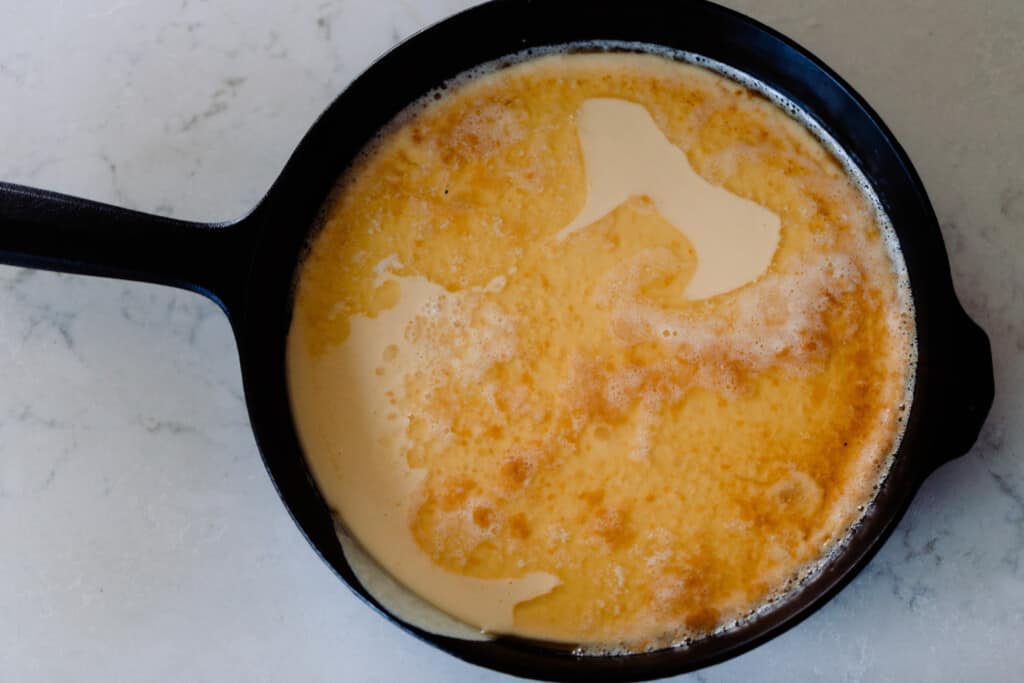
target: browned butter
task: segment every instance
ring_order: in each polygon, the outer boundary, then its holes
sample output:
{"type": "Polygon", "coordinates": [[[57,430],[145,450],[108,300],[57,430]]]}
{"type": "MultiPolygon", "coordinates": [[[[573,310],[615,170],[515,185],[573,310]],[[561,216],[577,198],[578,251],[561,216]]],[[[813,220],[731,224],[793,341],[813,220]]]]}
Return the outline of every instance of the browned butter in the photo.
{"type": "Polygon", "coordinates": [[[909,300],[873,210],[838,162],[809,134],[770,102],[709,71],[649,54],[579,54],[542,57],[472,79],[402,117],[344,176],[299,277],[288,347],[289,388],[296,422],[310,468],[341,526],[369,559],[413,594],[474,629],[607,647],[651,648],[706,633],[757,608],[841,538],[869,498],[899,434],[898,408],[913,377],[909,300]]]}

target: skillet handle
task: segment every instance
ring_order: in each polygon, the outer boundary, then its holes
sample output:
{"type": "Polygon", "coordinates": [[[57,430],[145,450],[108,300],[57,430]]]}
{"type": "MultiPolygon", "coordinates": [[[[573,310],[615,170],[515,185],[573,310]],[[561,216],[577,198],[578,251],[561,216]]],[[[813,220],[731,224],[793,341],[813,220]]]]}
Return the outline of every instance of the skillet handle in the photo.
{"type": "Polygon", "coordinates": [[[990,341],[983,329],[964,312],[958,301],[954,297],[953,312],[947,348],[949,354],[947,364],[949,375],[943,387],[943,395],[939,397],[945,407],[944,423],[939,430],[941,434],[941,458],[936,466],[966,454],[977,440],[994,399],[994,371],[990,341]]]}
{"type": "Polygon", "coordinates": [[[212,299],[230,315],[240,309],[252,255],[252,230],[242,228],[246,220],[235,223],[209,224],[182,221],[143,213],[56,193],[0,182],[0,263],[11,265],[164,284],[195,291],[212,299]]]}

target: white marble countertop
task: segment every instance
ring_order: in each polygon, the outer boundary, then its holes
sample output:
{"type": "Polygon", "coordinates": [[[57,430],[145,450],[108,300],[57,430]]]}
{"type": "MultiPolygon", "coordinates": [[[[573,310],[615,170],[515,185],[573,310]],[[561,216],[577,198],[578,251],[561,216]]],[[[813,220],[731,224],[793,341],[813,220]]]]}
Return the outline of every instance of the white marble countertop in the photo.
{"type": "MultiPolygon", "coordinates": [[[[268,481],[248,426],[234,344],[225,317],[201,297],[171,289],[0,267],[0,681],[180,681],[495,680],[501,677],[454,660],[404,634],[362,605],[306,545],[268,481]]],[[[907,148],[930,189],[949,246],[957,287],[968,310],[993,335],[998,389],[992,416],[975,450],[931,477],[893,538],[856,582],[810,620],[756,651],[693,676],[698,681],[803,680],[1020,680],[1024,664],[1024,395],[1024,2],[733,0],[736,5],[803,42],[851,81],[881,113],[907,148]]],[[[3,0],[0,27],[0,178],[177,217],[227,220],[255,204],[314,118],[371,59],[414,30],[472,3],[461,0],[176,0],[104,0],[32,3],[3,0]]]]}

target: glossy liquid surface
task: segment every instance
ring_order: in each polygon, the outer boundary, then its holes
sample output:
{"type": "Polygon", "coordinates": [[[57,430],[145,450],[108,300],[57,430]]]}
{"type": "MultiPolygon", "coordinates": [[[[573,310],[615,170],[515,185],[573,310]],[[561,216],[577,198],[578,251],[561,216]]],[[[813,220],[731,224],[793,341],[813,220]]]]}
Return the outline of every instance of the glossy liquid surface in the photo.
{"type": "MultiPolygon", "coordinates": [[[[432,604],[482,630],[642,650],[701,635],[756,608],[841,538],[869,498],[900,431],[899,408],[910,380],[913,349],[909,296],[901,291],[874,213],[838,163],[813,137],[770,102],[709,71],[646,54],[548,56],[475,78],[403,117],[347,172],[301,272],[289,342],[289,381],[296,422],[314,477],[348,532],[395,578],[432,604]],[[764,221],[745,221],[751,239],[733,239],[737,264],[722,278],[728,253],[687,231],[685,208],[667,208],[673,193],[606,182],[599,197],[586,149],[616,140],[586,135],[587,115],[597,101],[640,107],[696,175],[695,212],[716,198],[764,221]]],[[[737,226],[703,221],[697,227],[712,236],[737,226]]]]}

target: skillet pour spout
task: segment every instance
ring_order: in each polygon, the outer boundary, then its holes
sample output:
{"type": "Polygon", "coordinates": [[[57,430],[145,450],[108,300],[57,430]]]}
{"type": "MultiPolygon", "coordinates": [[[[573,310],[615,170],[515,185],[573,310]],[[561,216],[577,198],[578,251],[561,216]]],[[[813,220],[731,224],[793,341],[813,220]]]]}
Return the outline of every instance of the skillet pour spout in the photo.
{"type": "Polygon", "coordinates": [[[927,193],[905,152],[871,107],[833,71],[796,43],[754,20],[704,0],[544,0],[496,0],[460,13],[407,40],[375,63],[343,92],[311,128],[268,193],[253,213],[234,223],[210,224],[179,221],[26,187],[0,183],[0,262],[13,265],[166,284],[199,292],[213,299],[229,315],[237,340],[250,419],[267,469],[289,512],[323,559],[367,603],[416,636],[463,660],[510,674],[548,680],[638,680],[683,673],[733,657],[786,631],[826,603],[865,566],[900,521],[919,485],[940,465],[967,452],[976,439],[994,398],[992,359],[987,336],[964,312],[954,293],[945,247],[927,193]],[[907,410],[905,435],[872,505],[841,550],[824,567],[781,600],[734,627],[679,647],[632,655],[583,656],[567,648],[513,638],[469,641],[428,633],[389,614],[357,579],[340,547],[331,515],[311,480],[297,437],[287,393],[285,351],[296,271],[324,203],[335,182],[366,142],[408,104],[470,68],[533,49],[595,41],[647,44],[700,55],[750,76],[792,101],[844,149],[869,182],[896,231],[914,299],[918,357],[914,396],[907,410]]]}

